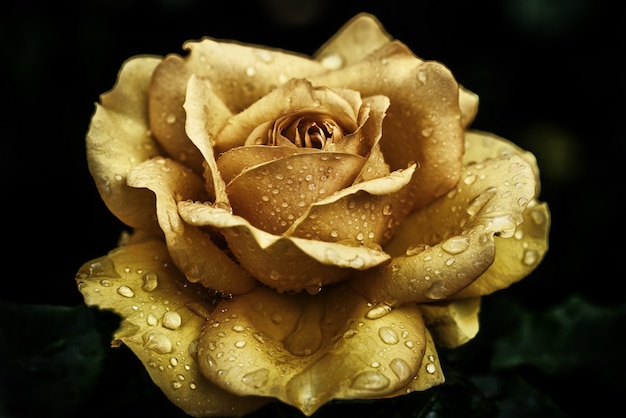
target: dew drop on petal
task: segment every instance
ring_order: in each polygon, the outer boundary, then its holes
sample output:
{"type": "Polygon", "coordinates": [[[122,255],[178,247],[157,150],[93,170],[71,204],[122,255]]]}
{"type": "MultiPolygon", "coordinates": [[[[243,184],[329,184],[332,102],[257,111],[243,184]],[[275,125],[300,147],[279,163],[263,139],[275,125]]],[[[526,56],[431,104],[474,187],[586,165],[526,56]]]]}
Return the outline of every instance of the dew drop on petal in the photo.
{"type": "Polygon", "coordinates": [[[527,266],[532,266],[538,262],[539,256],[538,252],[534,250],[526,250],[523,255],[522,259],[522,263],[527,266]]]}
{"type": "Polygon", "coordinates": [[[122,286],[121,286],[117,289],[117,293],[122,296],[125,297],[131,298],[135,296],[135,294],[133,290],[129,287],[124,285],[122,286]]]}
{"type": "Polygon", "coordinates": [[[389,365],[391,369],[398,378],[398,379],[402,381],[409,378],[411,373],[410,372],[410,368],[406,361],[397,357],[396,359],[392,360],[389,365]]]}
{"type": "Polygon", "coordinates": [[[152,273],[148,272],[150,273],[146,273],[142,276],[143,282],[142,289],[145,291],[150,292],[155,290],[158,285],[158,277],[156,273],[152,273]]]}
{"type": "Polygon", "coordinates": [[[182,319],[179,313],[175,312],[166,312],[163,317],[162,324],[163,327],[173,330],[177,329],[181,326],[182,322],[182,319]]]}
{"type": "Polygon", "coordinates": [[[365,317],[369,319],[377,319],[382,317],[391,312],[392,308],[392,307],[384,303],[380,303],[371,309],[366,313],[365,317]]]}
{"type": "Polygon", "coordinates": [[[379,329],[378,334],[382,341],[386,344],[393,345],[393,344],[397,344],[399,342],[399,338],[396,332],[396,331],[389,327],[384,326],[379,329]]]}
{"type": "Polygon", "coordinates": [[[144,347],[153,351],[160,354],[167,354],[172,352],[173,345],[171,341],[163,334],[155,331],[151,331],[144,334],[143,337],[144,347]]]}
{"type": "Polygon", "coordinates": [[[246,385],[255,388],[259,388],[263,386],[267,383],[269,375],[269,370],[262,368],[246,374],[242,378],[242,382],[246,385]]]}
{"type": "Polygon", "coordinates": [[[466,236],[457,236],[451,238],[447,240],[442,243],[442,249],[448,253],[454,255],[459,254],[465,251],[469,248],[469,238],[466,236]]]}
{"type": "Polygon", "coordinates": [[[355,379],[351,382],[351,387],[356,389],[373,390],[380,390],[385,388],[389,386],[390,380],[384,375],[377,371],[364,371],[357,375],[355,379]]]}

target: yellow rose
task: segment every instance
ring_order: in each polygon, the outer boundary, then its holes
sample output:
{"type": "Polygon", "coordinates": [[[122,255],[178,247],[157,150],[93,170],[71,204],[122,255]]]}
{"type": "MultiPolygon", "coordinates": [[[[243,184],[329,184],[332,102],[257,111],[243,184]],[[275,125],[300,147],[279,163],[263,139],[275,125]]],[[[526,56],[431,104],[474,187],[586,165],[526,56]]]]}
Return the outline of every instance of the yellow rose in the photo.
{"type": "Polygon", "coordinates": [[[174,403],[191,416],[242,416],[277,398],[310,416],[328,400],[386,398],[426,389],[444,381],[435,346],[456,347],[477,335],[480,297],[516,282],[531,273],[546,253],[550,218],[546,204],[538,202],[539,174],[534,156],[500,137],[467,129],[477,110],[478,96],[459,86],[445,65],[417,58],[405,45],[389,36],[375,18],[364,13],[352,19],[312,57],[256,46],[205,39],[186,43],[187,56],[137,56],[124,63],[114,89],[100,97],[86,137],[89,168],[107,208],[134,231],[107,255],[84,264],[76,279],[87,304],[117,312],[123,319],[113,343],[127,345],[145,365],[153,380],[174,403]]]}

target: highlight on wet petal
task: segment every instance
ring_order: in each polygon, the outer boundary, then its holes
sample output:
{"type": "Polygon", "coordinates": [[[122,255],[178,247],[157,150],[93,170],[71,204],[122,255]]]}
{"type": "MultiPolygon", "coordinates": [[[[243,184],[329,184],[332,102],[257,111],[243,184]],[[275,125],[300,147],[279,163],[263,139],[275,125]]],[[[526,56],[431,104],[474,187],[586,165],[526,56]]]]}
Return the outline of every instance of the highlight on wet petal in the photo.
{"type": "Polygon", "coordinates": [[[102,95],[90,123],[86,138],[86,146],[88,165],[102,199],[112,213],[127,225],[159,233],[159,228],[156,219],[154,207],[154,197],[150,192],[129,187],[126,183],[126,175],[136,164],[161,154],[160,148],[151,137],[146,109],[149,82],[151,73],[161,60],[157,57],[136,57],[126,61],[119,72],[117,81],[112,90],[102,95]]]}
{"type": "Polygon", "coordinates": [[[398,170],[384,177],[362,182],[343,189],[324,199],[309,206],[304,214],[286,231],[285,235],[329,242],[340,242],[353,245],[363,245],[376,248],[386,243],[407,214],[399,196],[404,190],[416,174],[416,165],[414,164],[404,170],[398,170]]]}
{"type": "Polygon", "coordinates": [[[516,229],[523,221],[523,213],[534,196],[535,188],[534,174],[531,166],[518,156],[512,155],[466,166],[457,187],[425,208],[410,215],[383,249],[394,256],[385,266],[366,272],[352,281],[353,287],[374,302],[383,302],[393,306],[414,302],[420,303],[448,298],[472,283],[494,262],[496,250],[494,236],[512,237],[516,229]]]}
{"type": "Polygon", "coordinates": [[[143,242],[132,244],[115,249],[105,256],[92,260],[81,267],[76,278],[79,290],[83,294],[86,304],[115,312],[122,317],[121,327],[114,333],[113,346],[125,344],[142,362],[152,379],[172,402],[191,416],[241,416],[260,408],[268,402],[266,398],[252,397],[241,397],[211,383],[199,372],[197,355],[198,338],[205,323],[215,304],[203,287],[189,284],[181,273],[175,268],[163,242],[158,240],[144,240],[143,242]]]}
{"type": "Polygon", "coordinates": [[[347,67],[310,78],[315,85],[340,86],[360,91],[363,97],[381,95],[388,97],[391,103],[383,124],[383,137],[380,143],[381,149],[391,170],[403,168],[413,161],[420,162],[420,173],[412,187],[416,191],[410,195],[415,208],[420,208],[442,195],[455,185],[459,179],[464,148],[464,138],[459,105],[459,87],[449,70],[440,63],[420,60],[404,45],[397,41],[387,43],[361,60],[347,67]]]}
{"type": "Polygon", "coordinates": [[[315,59],[320,62],[323,66],[330,70],[336,70],[358,61],[370,53],[387,43],[392,39],[375,16],[365,13],[360,13],[349,21],[314,54],[315,59]]]}
{"type": "Polygon", "coordinates": [[[222,232],[234,256],[251,275],[261,282],[281,292],[286,291],[297,292],[303,290],[316,289],[341,280],[350,273],[367,269],[385,262],[390,258],[385,252],[371,248],[347,245],[336,243],[273,235],[254,227],[244,218],[234,215],[229,211],[206,204],[181,200],[178,204],[179,215],[190,225],[216,228],[222,232]]]}
{"type": "Polygon", "coordinates": [[[403,306],[377,318],[368,318],[367,313],[372,307],[367,301],[344,286],[326,288],[316,296],[305,294],[294,295],[280,294],[265,288],[258,288],[247,294],[219,304],[204,328],[199,341],[198,358],[203,375],[216,384],[241,396],[271,396],[296,407],[309,417],[325,403],[333,399],[367,399],[384,397],[391,393],[403,390],[420,374],[434,374],[422,368],[429,359],[422,360],[427,346],[425,330],[420,310],[416,305],[403,306]]]}
{"type": "Polygon", "coordinates": [[[479,330],[479,315],[481,301],[480,297],[472,297],[436,303],[426,303],[420,305],[426,325],[433,335],[434,340],[438,346],[449,348],[454,348],[464,344],[475,337],[479,330]]]}
{"type": "Polygon", "coordinates": [[[256,285],[256,281],[212,241],[209,234],[183,222],[178,213],[177,202],[189,199],[203,200],[203,182],[194,172],[174,161],[160,158],[142,163],[129,174],[128,182],[130,186],[147,188],[155,194],[158,220],[172,258],[177,266],[191,282],[198,282],[215,291],[227,294],[238,294],[248,291],[256,285]]]}

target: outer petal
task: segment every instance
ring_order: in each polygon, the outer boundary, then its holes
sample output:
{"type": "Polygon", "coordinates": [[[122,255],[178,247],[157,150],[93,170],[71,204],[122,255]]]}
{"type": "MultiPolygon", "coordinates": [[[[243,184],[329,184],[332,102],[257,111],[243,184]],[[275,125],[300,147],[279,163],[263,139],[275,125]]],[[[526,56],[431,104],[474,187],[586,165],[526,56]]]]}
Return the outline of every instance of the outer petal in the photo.
{"type": "Polygon", "coordinates": [[[326,67],[331,70],[336,70],[345,66],[350,65],[358,61],[385,44],[391,41],[391,37],[385,30],[382,25],[375,16],[365,13],[360,13],[349,21],[315,53],[315,58],[326,67]]]}
{"type": "Polygon", "coordinates": [[[90,171],[102,198],[111,212],[129,226],[158,233],[159,229],[156,219],[154,207],[154,197],[150,192],[126,186],[126,176],[134,166],[161,153],[159,146],[153,141],[148,124],[147,103],[147,91],[151,74],[161,60],[157,57],[138,57],[126,61],[120,71],[114,88],[101,96],[101,104],[97,104],[86,138],[87,157],[90,171]]]}
{"type": "Polygon", "coordinates": [[[428,328],[432,332],[437,345],[442,347],[453,348],[463,344],[475,337],[479,329],[479,322],[478,317],[481,301],[480,297],[474,297],[438,303],[424,304],[420,305],[428,328]]]}
{"type": "Polygon", "coordinates": [[[178,205],[180,215],[189,224],[197,226],[209,226],[219,229],[224,235],[234,255],[244,268],[261,282],[280,291],[299,291],[305,289],[313,293],[318,292],[322,286],[341,280],[348,274],[357,270],[364,270],[385,262],[390,258],[386,253],[369,248],[349,246],[335,243],[272,235],[254,227],[246,220],[223,209],[216,208],[206,204],[182,201],[178,205]]]}
{"type": "Polygon", "coordinates": [[[137,166],[129,175],[129,185],[136,187],[144,187],[153,191],[156,197],[157,213],[159,223],[164,233],[169,252],[175,263],[191,282],[198,282],[216,291],[228,294],[238,294],[248,291],[256,285],[255,281],[217,246],[212,241],[209,235],[190,225],[185,224],[177,213],[177,202],[188,199],[202,199],[203,183],[190,169],[184,167],[172,160],[154,159],[137,166]]]}
{"type": "Polygon", "coordinates": [[[310,79],[315,85],[340,86],[357,90],[365,97],[380,94],[388,97],[391,103],[383,125],[383,137],[380,143],[386,161],[392,170],[405,167],[411,162],[419,162],[420,173],[412,187],[413,191],[406,202],[414,202],[414,208],[422,207],[451,189],[459,179],[464,142],[459,105],[459,87],[450,72],[440,63],[419,60],[406,46],[397,41],[388,43],[355,64],[310,79]]]}
{"type": "Polygon", "coordinates": [[[123,318],[120,329],[114,335],[113,345],[126,344],[142,362],[153,380],[171,401],[191,416],[242,416],[263,406],[269,400],[256,397],[240,397],[211,383],[200,374],[196,356],[197,340],[208,315],[212,310],[214,305],[204,288],[189,284],[181,273],[173,266],[165,246],[161,241],[152,240],[125,246],[112,251],[108,255],[91,261],[82,266],[76,278],[78,286],[88,305],[112,310],[123,318]]]}
{"type": "Polygon", "coordinates": [[[378,398],[406,387],[419,372],[426,346],[425,329],[419,308],[413,304],[399,308],[380,318],[368,319],[365,315],[370,308],[367,301],[345,287],[327,288],[319,295],[284,295],[262,288],[218,305],[203,331],[198,352],[202,373],[213,382],[241,396],[251,395],[272,396],[299,408],[305,415],[311,415],[326,402],[332,399],[378,398]]]}
{"type": "Polygon", "coordinates": [[[312,74],[319,74],[327,69],[319,63],[306,57],[282,51],[231,42],[220,42],[207,38],[197,41],[187,41],[183,47],[190,52],[185,58],[174,54],[167,56],[162,65],[157,68],[150,90],[150,116],[153,133],[168,150],[171,156],[200,172],[200,157],[188,140],[185,131],[186,116],[183,110],[187,82],[192,74],[205,79],[212,85],[215,95],[214,103],[218,103],[232,113],[238,113],[260,98],[266,95],[277,86],[295,77],[300,78],[312,74]]]}
{"type": "MultiPolygon", "coordinates": [[[[463,179],[455,190],[407,218],[384,250],[395,256],[386,266],[366,272],[351,282],[354,287],[365,295],[373,302],[380,302],[393,306],[411,302],[423,302],[448,298],[473,282],[490,266],[495,257],[494,234],[504,237],[512,237],[516,227],[522,222],[524,210],[533,197],[535,189],[534,174],[530,165],[515,154],[470,165],[464,169],[463,179]]],[[[501,288],[508,286],[509,282],[498,282],[501,288]]]]}

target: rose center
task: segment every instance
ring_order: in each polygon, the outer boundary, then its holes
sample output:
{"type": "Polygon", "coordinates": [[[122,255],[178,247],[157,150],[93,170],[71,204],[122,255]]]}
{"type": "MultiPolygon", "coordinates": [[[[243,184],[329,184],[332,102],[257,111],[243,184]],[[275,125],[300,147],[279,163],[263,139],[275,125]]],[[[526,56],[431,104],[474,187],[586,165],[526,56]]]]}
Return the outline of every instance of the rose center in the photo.
{"type": "Polygon", "coordinates": [[[256,128],[247,139],[246,145],[265,145],[282,146],[289,145],[301,148],[314,148],[323,150],[329,145],[339,142],[344,136],[344,131],[332,118],[325,114],[315,113],[309,113],[298,112],[283,115],[274,121],[266,123],[256,128]]]}

